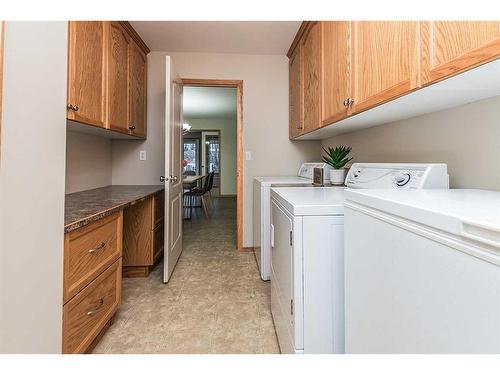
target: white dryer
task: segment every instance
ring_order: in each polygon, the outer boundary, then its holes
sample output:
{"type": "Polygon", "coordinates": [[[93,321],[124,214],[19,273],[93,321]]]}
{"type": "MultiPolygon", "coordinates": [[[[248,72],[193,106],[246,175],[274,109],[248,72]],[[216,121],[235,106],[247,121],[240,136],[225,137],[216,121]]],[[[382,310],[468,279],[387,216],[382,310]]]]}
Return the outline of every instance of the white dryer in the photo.
{"type": "MultiPolygon", "coordinates": [[[[317,188],[283,187],[271,189],[272,206],[270,239],[271,247],[271,309],[280,346],[282,353],[345,353],[344,317],[344,188],[333,187],[317,188]]],[[[448,177],[446,164],[354,164],[350,170],[346,179],[346,185],[352,190],[357,189],[378,188],[386,191],[407,190],[448,187],[448,177]]]]}
{"type": "Polygon", "coordinates": [[[297,176],[283,177],[255,177],[253,189],[253,236],[254,252],[262,280],[270,280],[270,192],[272,187],[297,186],[308,187],[312,187],[314,168],[323,168],[324,183],[328,185],[329,173],[330,168],[326,163],[316,162],[307,162],[302,164],[298,172],[297,176]]]}

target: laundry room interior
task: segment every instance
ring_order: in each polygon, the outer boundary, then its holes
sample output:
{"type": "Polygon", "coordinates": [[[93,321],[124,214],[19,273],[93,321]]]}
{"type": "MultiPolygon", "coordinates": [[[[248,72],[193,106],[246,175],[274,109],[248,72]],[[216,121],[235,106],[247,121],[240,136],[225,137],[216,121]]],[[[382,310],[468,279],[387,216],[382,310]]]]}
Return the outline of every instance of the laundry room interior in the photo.
{"type": "Polygon", "coordinates": [[[287,355],[306,361],[334,361],[352,354],[373,355],[500,354],[500,10],[478,6],[486,15],[443,16],[441,10],[411,17],[373,16],[337,13],[321,4],[315,17],[307,17],[292,5],[285,16],[272,5],[269,18],[255,13],[248,19],[230,12],[224,17],[204,15],[205,6],[189,11],[182,5],[169,17],[166,8],[149,16],[115,13],[111,7],[102,16],[89,11],[87,21],[70,14],[18,22],[23,10],[10,10],[0,25],[0,354],[56,354],[49,358],[102,358],[116,364],[116,355],[140,354],[140,361],[167,360],[188,353],[193,358],[235,358],[244,363],[287,355]]]}

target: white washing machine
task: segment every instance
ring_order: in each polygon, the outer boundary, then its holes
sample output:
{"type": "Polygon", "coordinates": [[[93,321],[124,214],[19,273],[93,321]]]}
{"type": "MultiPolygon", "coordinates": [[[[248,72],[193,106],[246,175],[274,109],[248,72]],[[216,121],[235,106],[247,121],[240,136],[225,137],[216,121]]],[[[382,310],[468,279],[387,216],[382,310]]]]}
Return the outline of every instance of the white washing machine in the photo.
{"type": "MultiPolygon", "coordinates": [[[[280,346],[282,353],[345,353],[344,316],[344,188],[327,187],[322,188],[282,187],[271,189],[272,206],[270,239],[271,247],[271,309],[280,346]]],[[[446,164],[354,164],[350,170],[346,179],[346,184],[350,189],[381,188],[390,193],[399,190],[407,190],[448,187],[448,178],[446,164]]],[[[370,310],[364,309],[359,313],[366,314],[370,310]]]]}
{"type": "Polygon", "coordinates": [[[253,194],[253,236],[254,252],[262,280],[270,280],[270,192],[272,187],[285,186],[295,186],[312,187],[314,168],[323,168],[324,184],[329,184],[329,172],[330,168],[326,163],[306,162],[301,165],[297,176],[287,177],[257,177],[254,179],[253,194]]]}
{"type": "Polygon", "coordinates": [[[379,190],[346,191],[345,234],[346,353],[500,353],[500,192],[450,189],[446,190],[423,190],[389,191],[379,190]]]}

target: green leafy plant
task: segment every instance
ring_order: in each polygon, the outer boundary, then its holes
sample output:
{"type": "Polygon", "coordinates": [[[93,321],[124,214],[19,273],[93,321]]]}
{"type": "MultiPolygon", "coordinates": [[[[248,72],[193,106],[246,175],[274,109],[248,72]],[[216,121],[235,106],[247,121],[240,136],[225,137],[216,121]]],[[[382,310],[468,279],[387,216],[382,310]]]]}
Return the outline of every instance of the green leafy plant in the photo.
{"type": "Polygon", "coordinates": [[[352,148],[343,146],[338,146],[334,148],[328,146],[328,150],[323,147],[324,152],[327,154],[323,156],[323,161],[329,165],[334,169],[342,169],[347,163],[353,159],[352,156],[350,159],[348,156],[352,148]]]}

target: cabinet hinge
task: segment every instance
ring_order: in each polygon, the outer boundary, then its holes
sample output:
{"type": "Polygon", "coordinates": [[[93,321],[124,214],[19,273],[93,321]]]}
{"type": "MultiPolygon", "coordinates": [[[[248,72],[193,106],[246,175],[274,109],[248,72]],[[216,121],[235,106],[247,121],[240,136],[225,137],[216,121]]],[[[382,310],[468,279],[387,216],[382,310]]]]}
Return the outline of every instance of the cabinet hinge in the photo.
{"type": "Polygon", "coordinates": [[[290,307],[291,315],[295,314],[294,313],[293,308],[293,299],[291,299],[290,302],[290,307]]]}
{"type": "Polygon", "coordinates": [[[289,240],[290,246],[293,246],[293,233],[291,230],[289,233],[289,240]]]}

